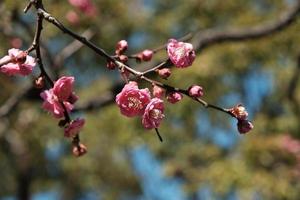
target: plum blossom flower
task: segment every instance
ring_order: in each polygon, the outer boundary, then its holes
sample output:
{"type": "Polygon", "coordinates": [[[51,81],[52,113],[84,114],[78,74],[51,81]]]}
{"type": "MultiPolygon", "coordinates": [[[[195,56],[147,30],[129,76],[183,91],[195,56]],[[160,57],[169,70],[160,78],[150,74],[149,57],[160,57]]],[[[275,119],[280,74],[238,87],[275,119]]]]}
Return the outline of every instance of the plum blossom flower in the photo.
{"type": "Polygon", "coordinates": [[[36,63],[34,58],[28,55],[27,54],[27,53],[18,49],[13,48],[8,51],[8,55],[0,59],[0,63],[7,62],[9,62],[8,63],[1,66],[0,71],[5,74],[10,76],[12,75],[16,75],[18,74],[24,76],[29,75],[32,71],[36,63]]]}
{"type": "Polygon", "coordinates": [[[158,98],[153,98],[147,106],[144,113],[142,118],[142,122],[143,126],[147,129],[158,128],[163,118],[165,117],[163,113],[164,113],[164,105],[162,100],[158,98]]]}
{"type": "Polygon", "coordinates": [[[83,119],[78,118],[74,120],[64,129],[64,136],[67,137],[73,137],[80,132],[80,131],[84,125],[85,124],[85,120],[83,119]]]}
{"type": "Polygon", "coordinates": [[[139,89],[137,83],[133,81],[130,81],[129,83],[125,85],[121,92],[116,96],[116,102],[119,107],[122,114],[128,117],[132,117],[136,116],[143,115],[144,112],[147,105],[150,101],[150,93],[148,89],[149,88],[143,89],[139,89]]]}
{"type": "Polygon", "coordinates": [[[192,64],[196,57],[195,52],[193,49],[193,45],[189,43],[179,42],[178,41],[174,39],[170,39],[167,46],[167,52],[170,59],[175,66],[179,68],[184,68],[189,66],[192,65],[192,64]]]}
{"type": "Polygon", "coordinates": [[[74,77],[70,76],[64,76],[60,78],[54,83],[53,89],[53,93],[57,96],[57,98],[62,101],[67,101],[70,96],[71,96],[73,89],[74,81],[74,77]]]}
{"type": "Polygon", "coordinates": [[[189,87],[188,92],[191,97],[196,97],[194,98],[202,97],[203,95],[203,88],[201,86],[197,85],[191,85],[193,86],[189,87]]]}
{"type": "Polygon", "coordinates": [[[69,102],[66,101],[62,102],[58,99],[58,97],[54,94],[53,89],[49,89],[51,90],[46,90],[40,94],[41,97],[44,101],[42,107],[46,110],[53,114],[54,117],[57,118],[62,118],[64,115],[64,109],[63,105],[64,105],[68,113],[73,109],[73,105],[69,102]]]}
{"type": "Polygon", "coordinates": [[[241,134],[245,134],[254,128],[253,124],[249,121],[247,120],[238,120],[237,126],[238,130],[241,134]]]}
{"type": "Polygon", "coordinates": [[[173,104],[177,103],[179,101],[183,98],[182,94],[178,92],[170,92],[167,96],[168,103],[169,102],[173,104]]]}

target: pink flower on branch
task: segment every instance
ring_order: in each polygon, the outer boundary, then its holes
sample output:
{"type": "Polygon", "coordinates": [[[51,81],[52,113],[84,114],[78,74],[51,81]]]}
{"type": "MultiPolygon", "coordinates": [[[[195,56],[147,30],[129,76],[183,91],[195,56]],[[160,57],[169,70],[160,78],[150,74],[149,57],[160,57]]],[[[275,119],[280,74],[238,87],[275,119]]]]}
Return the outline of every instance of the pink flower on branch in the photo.
{"type": "Polygon", "coordinates": [[[8,51],[8,55],[0,59],[0,63],[7,62],[9,62],[8,63],[1,66],[0,71],[5,74],[10,76],[20,74],[18,75],[26,76],[30,74],[36,64],[35,59],[27,54],[27,52],[22,51],[18,49],[13,48],[8,51]]]}
{"type": "Polygon", "coordinates": [[[41,97],[44,101],[42,107],[46,110],[53,114],[54,117],[56,118],[60,118],[64,117],[64,107],[65,107],[68,113],[73,109],[73,105],[70,103],[66,101],[65,102],[61,102],[55,94],[54,95],[53,89],[49,89],[51,90],[46,90],[40,94],[41,97]]]}
{"type": "Polygon", "coordinates": [[[132,117],[136,116],[143,115],[144,112],[147,104],[150,102],[150,93],[148,89],[149,88],[143,89],[139,89],[136,82],[132,81],[129,82],[129,83],[125,85],[121,92],[116,96],[116,102],[119,107],[122,114],[128,117],[132,117]]]}
{"type": "Polygon", "coordinates": [[[193,45],[189,43],[179,42],[178,41],[174,39],[170,39],[168,44],[167,47],[167,52],[170,59],[174,65],[178,68],[184,68],[189,66],[192,65],[192,64],[196,57],[195,52],[193,49],[193,45]]]}
{"type": "Polygon", "coordinates": [[[74,77],[70,77],[64,76],[60,78],[55,82],[55,83],[53,87],[53,92],[57,97],[59,100],[63,101],[67,101],[71,95],[73,90],[74,81],[74,77]]]}
{"type": "Polygon", "coordinates": [[[163,113],[164,113],[164,105],[162,100],[158,98],[153,98],[147,106],[144,113],[142,118],[142,122],[143,126],[147,129],[158,128],[163,118],[165,117],[163,113]]]}
{"type": "Polygon", "coordinates": [[[97,14],[97,10],[94,4],[89,0],[69,0],[69,3],[75,7],[76,7],[83,12],[89,16],[95,16],[97,14]]]}
{"type": "Polygon", "coordinates": [[[85,124],[85,120],[83,119],[78,118],[74,120],[64,129],[64,136],[67,137],[73,137],[79,133],[84,125],[85,124]]]}

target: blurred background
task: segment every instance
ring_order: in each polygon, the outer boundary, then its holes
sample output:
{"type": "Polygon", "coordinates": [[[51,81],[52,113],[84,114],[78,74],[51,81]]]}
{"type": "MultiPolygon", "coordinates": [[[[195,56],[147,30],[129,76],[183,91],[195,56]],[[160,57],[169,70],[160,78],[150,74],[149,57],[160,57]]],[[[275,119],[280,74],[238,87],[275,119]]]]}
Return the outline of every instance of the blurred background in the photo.
{"type": "MultiPolygon", "coordinates": [[[[251,40],[243,39],[225,42],[217,42],[199,49],[193,66],[183,70],[172,68],[172,75],[167,82],[182,89],[194,84],[202,85],[205,90],[204,100],[228,108],[240,103],[244,104],[255,127],[248,135],[240,135],[236,128],[236,121],[226,114],[204,108],[199,104],[187,98],[174,105],[166,103],[166,117],[159,129],[165,141],[161,144],[153,131],[144,130],[139,119],[123,117],[114,103],[114,95],[121,90],[123,84],[118,72],[106,70],[106,61],[87,48],[80,45],[45,21],[42,37],[44,61],[48,71],[54,79],[62,75],[72,75],[76,77],[76,92],[80,98],[77,103],[78,109],[72,115],[86,118],[86,125],[81,134],[81,141],[88,146],[88,154],[76,159],[71,152],[71,142],[64,138],[62,129],[57,126],[58,121],[41,109],[40,91],[32,88],[32,81],[40,74],[37,66],[32,77],[8,77],[0,73],[0,199],[6,200],[23,199],[58,199],[151,200],[197,200],[218,199],[233,200],[300,199],[300,49],[300,21],[296,19],[296,13],[290,25],[275,33],[251,40]]],[[[44,0],[45,9],[76,33],[83,34],[112,55],[118,41],[125,38],[129,44],[128,55],[166,44],[169,38],[180,38],[188,34],[194,36],[189,42],[197,41],[200,32],[210,29],[220,31],[245,29],[280,21],[282,16],[300,4],[298,0],[184,0],[134,0],[128,1],[106,0],[94,0],[84,7],[76,1],[44,0]]],[[[11,47],[27,49],[32,42],[35,26],[35,13],[33,9],[24,15],[23,10],[28,1],[14,0],[2,0],[0,4],[0,56],[4,56],[11,47]]],[[[162,49],[154,57],[153,62],[137,64],[134,60],[129,63],[133,68],[142,69],[167,58],[166,52],[162,49]]],[[[150,87],[142,82],[140,87],[150,87]]]]}

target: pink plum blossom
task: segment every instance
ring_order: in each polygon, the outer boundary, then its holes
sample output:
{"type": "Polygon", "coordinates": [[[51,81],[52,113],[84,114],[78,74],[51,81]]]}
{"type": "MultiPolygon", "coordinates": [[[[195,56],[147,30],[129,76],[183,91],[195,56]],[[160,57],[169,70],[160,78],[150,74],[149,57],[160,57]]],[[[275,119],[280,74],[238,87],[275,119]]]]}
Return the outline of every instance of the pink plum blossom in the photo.
{"type": "Polygon", "coordinates": [[[183,98],[182,94],[178,92],[170,92],[167,96],[168,103],[169,102],[173,104],[177,103],[179,101],[183,98]]]}
{"type": "Polygon", "coordinates": [[[62,104],[64,104],[65,107],[68,113],[73,109],[73,105],[67,101],[61,102],[55,94],[54,95],[53,89],[49,89],[51,90],[46,90],[40,94],[41,97],[44,101],[42,107],[46,110],[53,114],[54,117],[57,118],[62,118],[64,115],[64,109],[62,104]]]}
{"type": "Polygon", "coordinates": [[[193,49],[193,45],[189,43],[179,42],[178,41],[174,39],[170,39],[168,43],[167,48],[168,55],[170,59],[175,66],[179,68],[184,68],[189,66],[192,65],[192,64],[196,57],[195,52],[193,49]]]}
{"type": "Polygon", "coordinates": [[[79,23],[80,20],[78,14],[74,11],[68,11],[66,15],[66,18],[70,23],[74,25],[79,23]]]}
{"type": "Polygon", "coordinates": [[[253,125],[250,121],[246,120],[238,120],[237,126],[238,130],[241,134],[245,134],[250,131],[255,127],[253,125]]]}
{"type": "Polygon", "coordinates": [[[133,81],[130,81],[129,83],[125,85],[121,92],[116,96],[116,102],[119,107],[122,114],[128,117],[132,117],[136,116],[143,115],[144,112],[147,104],[150,102],[150,93],[148,89],[149,88],[143,89],[139,89],[137,83],[133,81]]]}
{"type": "Polygon", "coordinates": [[[85,120],[83,119],[78,118],[74,120],[64,129],[64,136],[67,137],[73,137],[78,134],[84,125],[85,124],[85,120]]]}
{"type": "Polygon", "coordinates": [[[5,74],[8,75],[16,75],[18,74],[24,76],[29,75],[32,71],[36,63],[34,58],[28,55],[27,54],[27,53],[18,49],[13,48],[8,51],[8,55],[0,59],[0,63],[7,62],[9,62],[6,64],[1,66],[0,71],[5,74]]]}
{"type": "Polygon", "coordinates": [[[164,113],[164,105],[162,100],[158,98],[153,98],[147,106],[144,113],[142,118],[142,122],[143,126],[147,129],[158,128],[163,118],[165,117],[163,113],[164,113]]]}
{"type": "Polygon", "coordinates": [[[203,95],[203,88],[201,86],[197,85],[192,85],[188,90],[189,95],[192,97],[199,98],[197,97],[202,97],[203,95]]]}
{"type": "Polygon", "coordinates": [[[53,89],[53,93],[57,96],[57,98],[62,101],[67,101],[71,95],[73,90],[74,81],[74,77],[69,76],[64,76],[60,78],[54,83],[53,89]]]}
{"type": "Polygon", "coordinates": [[[128,42],[125,40],[121,40],[117,43],[116,48],[116,54],[119,55],[126,51],[128,47],[128,42]]]}

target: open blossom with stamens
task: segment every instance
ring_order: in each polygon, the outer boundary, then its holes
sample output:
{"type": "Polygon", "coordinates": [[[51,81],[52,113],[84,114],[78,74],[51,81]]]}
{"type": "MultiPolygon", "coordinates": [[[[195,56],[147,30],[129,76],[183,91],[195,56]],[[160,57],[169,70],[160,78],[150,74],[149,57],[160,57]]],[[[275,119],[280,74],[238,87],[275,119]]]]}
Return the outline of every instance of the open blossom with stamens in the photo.
{"type": "Polygon", "coordinates": [[[53,93],[57,96],[59,100],[63,101],[67,101],[71,95],[73,90],[74,81],[74,77],[70,76],[64,76],[60,78],[54,83],[53,89],[53,93]]]}
{"type": "Polygon", "coordinates": [[[64,136],[67,137],[73,137],[80,132],[80,131],[84,125],[85,124],[85,120],[83,119],[78,118],[74,120],[64,129],[64,136]]]}
{"type": "Polygon", "coordinates": [[[179,68],[184,68],[189,66],[192,65],[192,64],[196,57],[195,52],[193,49],[193,45],[189,43],[179,42],[178,41],[174,39],[170,39],[167,46],[167,52],[170,59],[175,66],[179,68]]]}
{"type": "Polygon", "coordinates": [[[43,98],[44,101],[42,107],[46,110],[53,114],[54,117],[57,118],[62,118],[64,115],[64,109],[62,103],[63,103],[68,113],[73,109],[73,105],[69,102],[66,101],[62,102],[58,99],[58,97],[54,94],[53,89],[49,89],[51,90],[46,90],[40,94],[41,98],[43,98]]]}
{"type": "Polygon", "coordinates": [[[24,76],[29,75],[32,71],[36,63],[34,58],[28,55],[27,54],[27,53],[18,49],[13,48],[8,51],[8,55],[0,59],[0,63],[2,63],[8,61],[10,61],[6,64],[1,66],[0,71],[5,74],[8,75],[16,75],[18,74],[24,76]]]}
{"type": "Polygon", "coordinates": [[[121,92],[116,96],[116,102],[119,107],[122,114],[128,117],[132,117],[136,116],[143,115],[144,112],[147,105],[150,101],[150,93],[148,89],[149,88],[143,89],[139,89],[136,82],[132,81],[129,82],[129,83],[125,85],[121,92]]]}
{"type": "Polygon", "coordinates": [[[165,117],[163,113],[164,113],[164,105],[162,100],[158,98],[153,98],[147,106],[143,115],[142,122],[143,126],[147,129],[158,128],[163,118],[165,117]]]}

